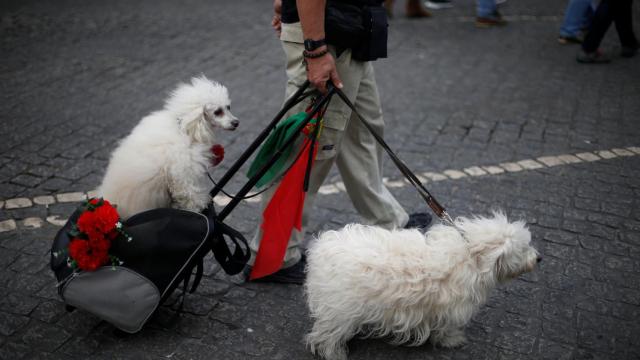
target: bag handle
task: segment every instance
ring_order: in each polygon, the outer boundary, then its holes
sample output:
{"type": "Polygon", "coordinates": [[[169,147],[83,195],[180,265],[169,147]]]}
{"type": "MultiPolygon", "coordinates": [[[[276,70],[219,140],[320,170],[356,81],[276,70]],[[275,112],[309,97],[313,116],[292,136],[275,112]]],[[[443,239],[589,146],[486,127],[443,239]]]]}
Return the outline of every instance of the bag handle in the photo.
{"type": "Polygon", "coordinates": [[[208,208],[202,212],[208,218],[210,233],[208,237],[211,251],[213,252],[215,258],[226,273],[232,275],[239,273],[244,268],[250,257],[250,250],[246,238],[239,232],[222,222],[216,215],[214,205],[210,204],[208,208]],[[232,254],[226,241],[227,237],[234,245],[234,250],[232,254]]]}

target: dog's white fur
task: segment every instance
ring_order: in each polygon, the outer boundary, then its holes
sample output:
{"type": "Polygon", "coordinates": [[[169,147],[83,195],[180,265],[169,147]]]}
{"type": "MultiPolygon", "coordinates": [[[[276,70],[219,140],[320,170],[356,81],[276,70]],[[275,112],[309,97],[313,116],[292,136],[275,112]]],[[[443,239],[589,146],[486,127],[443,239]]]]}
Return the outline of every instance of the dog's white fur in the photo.
{"type": "Polygon", "coordinates": [[[502,213],[495,213],[491,218],[457,218],[455,227],[435,224],[425,235],[417,230],[386,230],[379,227],[351,224],[338,231],[326,231],[308,249],[307,277],[305,287],[310,314],[314,321],[312,331],[305,337],[311,351],[327,359],[347,359],[346,342],[357,334],[367,337],[388,337],[395,344],[421,345],[430,338],[434,344],[445,347],[460,346],[465,340],[463,329],[479,306],[485,302],[489,291],[498,283],[532,270],[539,259],[537,251],[530,245],[531,234],[523,222],[510,223],[502,213]]]}
{"type": "Polygon", "coordinates": [[[210,150],[215,140],[214,136],[216,127],[232,131],[238,126],[238,120],[230,113],[230,103],[227,88],[202,76],[191,79],[190,84],[180,84],[171,94],[165,103],[164,109],[153,113],[143,118],[140,122],[113,152],[101,186],[98,191],[99,195],[117,205],[120,216],[126,218],[140,211],[161,207],[173,207],[195,211],[199,211],[206,207],[210,200],[206,175],[211,163],[212,154],[210,150]]]}

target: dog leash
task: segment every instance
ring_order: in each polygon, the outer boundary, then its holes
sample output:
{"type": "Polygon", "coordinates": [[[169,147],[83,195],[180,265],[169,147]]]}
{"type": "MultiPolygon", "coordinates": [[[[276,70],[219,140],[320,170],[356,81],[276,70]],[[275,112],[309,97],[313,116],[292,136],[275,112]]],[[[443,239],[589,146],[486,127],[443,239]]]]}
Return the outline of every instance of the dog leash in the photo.
{"type": "Polygon", "coordinates": [[[327,86],[333,88],[334,92],[339,96],[358,118],[362,123],[391,158],[394,163],[408,181],[416,190],[433,212],[444,222],[451,226],[456,227],[455,223],[452,218],[445,209],[426,188],[418,178],[406,165],[392,150],[384,140],[362,116],[356,109],[354,105],[342,91],[329,82],[328,82],[327,86]]]}

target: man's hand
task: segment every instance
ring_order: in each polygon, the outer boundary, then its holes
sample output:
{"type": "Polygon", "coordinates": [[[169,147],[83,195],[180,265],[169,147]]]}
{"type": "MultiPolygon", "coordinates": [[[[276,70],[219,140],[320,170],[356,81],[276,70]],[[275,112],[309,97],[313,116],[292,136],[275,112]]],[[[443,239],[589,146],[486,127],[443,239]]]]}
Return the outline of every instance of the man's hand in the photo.
{"type": "MultiPolygon", "coordinates": [[[[324,25],[324,15],[326,0],[296,0],[297,7],[301,25],[305,39],[318,40],[325,38],[324,25]]],[[[306,58],[307,66],[307,79],[318,89],[325,94],[327,90],[326,83],[329,79],[332,81],[336,87],[342,88],[342,83],[337,73],[335,61],[331,54],[326,54],[316,58],[306,58]]],[[[326,51],[326,46],[322,46],[310,53],[316,54],[322,51],[326,51]]]]}
{"type": "MultiPolygon", "coordinates": [[[[334,58],[329,52],[319,58],[306,58],[307,68],[307,77],[313,86],[323,93],[327,93],[327,81],[331,80],[336,87],[342,88],[342,83],[338,75],[334,58]]],[[[313,52],[326,51],[326,46],[324,46],[313,52]]]]}
{"type": "Polygon", "coordinates": [[[277,34],[278,38],[280,38],[281,32],[281,16],[282,0],[274,0],[273,6],[274,8],[274,14],[271,23],[272,27],[273,27],[277,34]]]}

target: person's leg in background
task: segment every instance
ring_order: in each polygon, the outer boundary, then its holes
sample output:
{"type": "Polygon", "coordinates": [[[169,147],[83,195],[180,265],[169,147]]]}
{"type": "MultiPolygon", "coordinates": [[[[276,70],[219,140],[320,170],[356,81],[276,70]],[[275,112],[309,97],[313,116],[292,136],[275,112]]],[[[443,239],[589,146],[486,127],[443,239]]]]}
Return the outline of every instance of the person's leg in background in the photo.
{"type": "MultiPolygon", "coordinates": [[[[579,51],[576,60],[582,63],[605,63],[610,62],[610,59],[602,53],[599,49],[600,44],[612,22],[613,22],[613,14],[610,0],[602,0],[596,10],[590,27],[582,45],[581,51],[579,51]]],[[[612,0],[616,2],[620,0],[612,0]]]]}
{"type": "Polygon", "coordinates": [[[558,42],[562,44],[577,43],[582,43],[583,39],[582,30],[588,26],[590,18],[592,14],[592,0],[570,0],[567,5],[565,12],[564,20],[560,30],[560,35],[558,38],[558,42]]]}
{"type": "MultiPolygon", "coordinates": [[[[422,18],[429,17],[432,15],[422,7],[421,0],[406,0],[406,16],[410,18],[422,18]]],[[[394,0],[385,0],[383,4],[387,12],[387,14],[390,18],[393,17],[394,0]]]]}
{"type": "Polygon", "coordinates": [[[621,56],[626,57],[632,57],[637,53],[639,46],[638,41],[634,33],[633,27],[632,12],[633,12],[632,5],[633,4],[632,0],[619,0],[612,9],[615,24],[622,47],[621,52],[621,56]]]}
{"type": "Polygon", "coordinates": [[[494,26],[501,26],[506,25],[506,21],[502,18],[501,14],[497,10],[497,8],[495,0],[476,0],[476,26],[480,28],[486,28],[494,26]]]}

